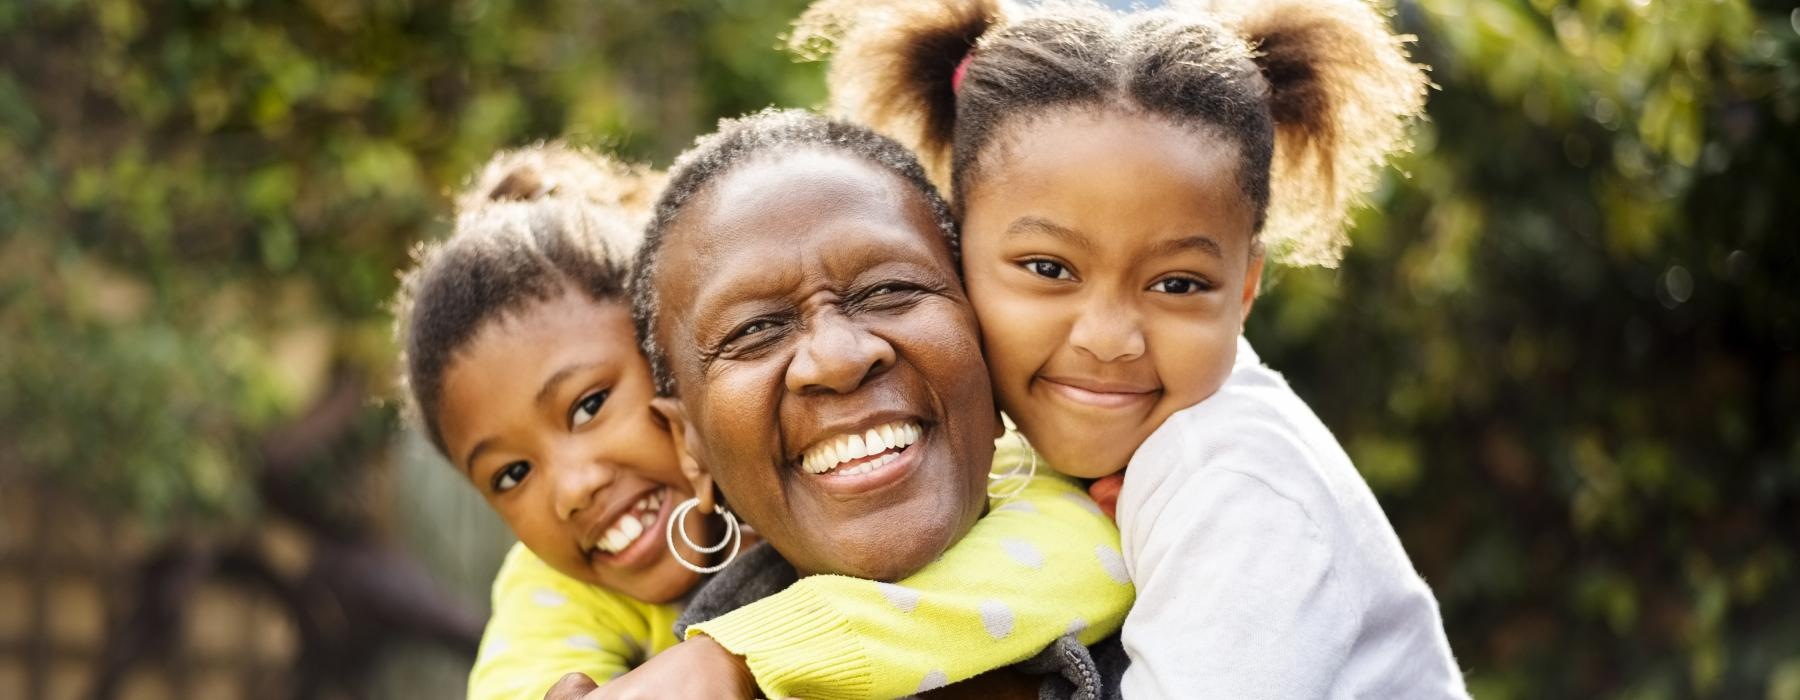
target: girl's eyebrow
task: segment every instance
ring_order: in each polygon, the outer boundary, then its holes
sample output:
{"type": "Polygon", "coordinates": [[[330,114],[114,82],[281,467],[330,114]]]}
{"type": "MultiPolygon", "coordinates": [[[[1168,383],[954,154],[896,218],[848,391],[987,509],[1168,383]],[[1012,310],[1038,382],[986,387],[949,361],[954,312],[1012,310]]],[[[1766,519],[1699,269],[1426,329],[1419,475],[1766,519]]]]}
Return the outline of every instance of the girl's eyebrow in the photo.
{"type": "MultiPolygon", "coordinates": [[[[1088,250],[1093,250],[1092,242],[1080,232],[1036,216],[1024,216],[1014,221],[1006,230],[1006,237],[1021,237],[1036,234],[1048,235],[1075,246],[1088,250]]],[[[1212,238],[1202,234],[1161,242],[1137,257],[1144,259],[1170,255],[1189,250],[1196,250],[1221,260],[1225,257],[1220,244],[1212,238]]]]}
{"type": "Polygon", "coordinates": [[[1048,235],[1085,250],[1093,250],[1093,244],[1084,234],[1040,217],[1028,215],[1015,220],[1008,227],[1005,234],[1008,238],[1028,236],[1034,234],[1043,234],[1048,235]]]}
{"type": "MultiPolygon", "coordinates": [[[[536,395],[534,401],[541,404],[548,400],[559,386],[569,378],[579,372],[593,368],[598,367],[601,363],[593,362],[568,365],[551,374],[545,381],[536,395]]],[[[464,461],[463,466],[465,473],[472,473],[476,458],[492,444],[493,438],[489,437],[478,441],[468,454],[464,461]]]]}
{"type": "Polygon", "coordinates": [[[463,465],[463,469],[466,475],[472,474],[475,461],[480,454],[489,447],[493,440],[492,436],[478,441],[465,458],[463,465]]]}
{"type": "Polygon", "coordinates": [[[1220,260],[1224,259],[1222,248],[1217,241],[1207,235],[1195,235],[1177,239],[1165,241],[1154,246],[1141,255],[1139,259],[1146,259],[1167,256],[1189,250],[1197,250],[1220,260]]]}
{"type": "Polygon", "coordinates": [[[547,378],[536,395],[535,402],[542,404],[550,398],[561,383],[565,381],[571,376],[581,371],[596,367],[600,363],[580,363],[566,366],[558,370],[547,378]]]}

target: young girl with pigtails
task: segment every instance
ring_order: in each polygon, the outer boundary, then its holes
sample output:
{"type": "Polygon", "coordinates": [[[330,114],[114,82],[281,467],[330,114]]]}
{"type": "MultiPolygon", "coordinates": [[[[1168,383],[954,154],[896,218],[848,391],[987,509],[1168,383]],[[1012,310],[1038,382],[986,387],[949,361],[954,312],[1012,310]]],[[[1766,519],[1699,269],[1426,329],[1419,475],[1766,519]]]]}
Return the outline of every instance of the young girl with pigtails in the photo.
{"type": "MultiPolygon", "coordinates": [[[[564,145],[542,145],[495,155],[456,202],[455,230],[447,240],[422,247],[413,268],[405,272],[395,308],[405,407],[434,446],[485,499],[518,538],[492,585],[492,612],[468,685],[469,698],[542,698],[566,673],[588,682],[607,682],[678,644],[673,629],[689,591],[747,547],[728,509],[697,513],[694,483],[677,460],[663,399],[655,399],[650,369],[639,348],[626,294],[629,264],[663,177],[564,145]]],[[[706,659],[717,673],[684,675],[678,685],[690,696],[749,696],[758,682],[802,688],[844,686],[884,695],[915,690],[920,678],[869,677],[871,669],[911,668],[911,662],[933,663],[963,678],[1035,652],[1068,633],[1069,615],[1084,615],[1086,642],[1116,633],[1133,598],[1128,582],[1093,563],[1096,547],[1115,553],[1119,536],[1112,522],[1085,514],[1080,486],[1051,477],[999,485],[995,508],[935,563],[890,587],[846,577],[815,576],[762,602],[774,620],[806,620],[819,628],[814,647],[842,656],[844,633],[866,638],[854,665],[841,658],[809,658],[791,645],[768,667],[724,651],[721,643],[761,649],[768,627],[720,625],[666,657],[706,659]],[[982,636],[977,645],[1004,660],[973,669],[960,648],[910,634],[922,615],[980,626],[984,603],[1007,600],[1016,616],[1003,640],[982,636]],[[966,562],[1000,559],[1023,544],[1033,548],[1036,566],[970,572],[966,562]],[[912,610],[894,610],[894,590],[908,590],[912,610]]]]}
{"type": "Polygon", "coordinates": [[[1244,0],[1119,14],[1084,3],[1005,7],[995,0],[821,0],[798,21],[794,46],[829,60],[834,108],[913,147],[948,192],[961,227],[961,264],[1001,407],[1054,469],[1115,489],[1125,559],[1139,596],[1122,633],[1131,664],[1122,681],[1126,697],[1465,697],[1434,600],[1371,492],[1331,433],[1277,373],[1262,365],[1242,334],[1266,259],[1293,264],[1334,263],[1344,245],[1347,214],[1375,183],[1388,157],[1405,146],[1406,126],[1421,113],[1427,80],[1377,10],[1362,0],[1244,0]]]}

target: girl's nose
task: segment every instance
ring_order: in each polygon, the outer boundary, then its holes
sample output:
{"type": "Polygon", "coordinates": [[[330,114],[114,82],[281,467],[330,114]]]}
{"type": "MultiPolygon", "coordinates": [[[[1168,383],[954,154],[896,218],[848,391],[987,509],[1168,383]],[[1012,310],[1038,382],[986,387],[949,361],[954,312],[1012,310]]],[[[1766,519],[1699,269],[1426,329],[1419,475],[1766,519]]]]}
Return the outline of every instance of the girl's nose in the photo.
{"type": "Polygon", "coordinates": [[[601,493],[616,480],[617,470],[585,459],[569,459],[553,466],[551,476],[554,486],[553,502],[554,511],[560,519],[567,521],[573,519],[575,515],[599,502],[601,493]]]}
{"type": "Polygon", "coordinates": [[[823,313],[798,339],[795,356],[788,368],[786,382],[789,391],[796,393],[832,392],[841,394],[853,392],[865,381],[884,372],[896,362],[895,349],[885,340],[869,332],[853,320],[837,313],[823,313]]]}
{"type": "Polygon", "coordinates": [[[1102,362],[1124,362],[1137,359],[1145,353],[1146,343],[1142,330],[1141,317],[1137,310],[1129,304],[1103,297],[1093,300],[1086,304],[1070,330],[1069,345],[1102,362]]]}

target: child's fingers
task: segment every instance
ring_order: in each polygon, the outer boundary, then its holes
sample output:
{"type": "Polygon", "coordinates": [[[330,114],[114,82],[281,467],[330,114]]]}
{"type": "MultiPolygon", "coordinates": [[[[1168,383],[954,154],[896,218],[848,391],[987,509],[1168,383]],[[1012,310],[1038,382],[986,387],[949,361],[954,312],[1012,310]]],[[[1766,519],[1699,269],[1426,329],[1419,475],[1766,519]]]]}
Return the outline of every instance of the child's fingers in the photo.
{"type": "Polygon", "coordinates": [[[582,672],[572,672],[565,675],[547,691],[544,700],[580,700],[588,693],[598,688],[598,684],[582,672]]]}
{"type": "Polygon", "coordinates": [[[1116,520],[1116,504],[1122,485],[1124,476],[1123,472],[1118,472],[1093,481],[1088,488],[1089,494],[1108,517],[1116,520]]]}

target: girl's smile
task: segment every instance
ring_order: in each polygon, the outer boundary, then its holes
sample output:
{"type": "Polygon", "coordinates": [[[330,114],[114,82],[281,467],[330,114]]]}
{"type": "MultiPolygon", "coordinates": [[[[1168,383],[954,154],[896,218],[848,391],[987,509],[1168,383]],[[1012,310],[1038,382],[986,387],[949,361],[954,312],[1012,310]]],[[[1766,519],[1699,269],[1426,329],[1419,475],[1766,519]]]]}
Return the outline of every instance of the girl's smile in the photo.
{"type": "MultiPolygon", "coordinates": [[[[648,365],[639,352],[627,307],[617,301],[597,302],[576,291],[565,291],[554,298],[496,318],[475,334],[447,370],[441,424],[448,452],[523,543],[543,561],[565,575],[653,603],[684,595],[698,580],[670,556],[662,532],[674,504],[690,496],[686,478],[680,473],[670,434],[650,407],[652,391],[648,365]]],[[[707,519],[692,513],[687,524],[697,541],[705,541],[707,519]]],[[[690,562],[706,558],[689,552],[690,562]]]]}
{"type": "Polygon", "coordinates": [[[1040,373],[1034,380],[1034,390],[1040,388],[1050,395],[1079,406],[1107,411],[1140,408],[1153,404],[1160,394],[1160,386],[1149,381],[1115,381],[1070,375],[1046,376],[1040,373]]]}
{"type": "Polygon", "coordinates": [[[1029,127],[1012,130],[974,181],[965,202],[963,265],[971,301],[979,314],[995,391],[1004,409],[1054,468],[1076,476],[1098,477],[1123,469],[1136,447],[1172,413],[1214,393],[1230,372],[1242,323],[1254,299],[1262,259],[1254,246],[1252,209],[1237,180],[1238,146],[1158,117],[1111,109],[1057,111],[1033,118],[1029,127]]]}
{"type": "Polygon", "coordinates": [[[669,487],[656,485],[635,498],[627,495],[604,511],[595,511],[599,514],[583,528],[578,543],[598,563],[630,568],[646,563],[661,542],[658,536],[674,503],[669,487]]]}

